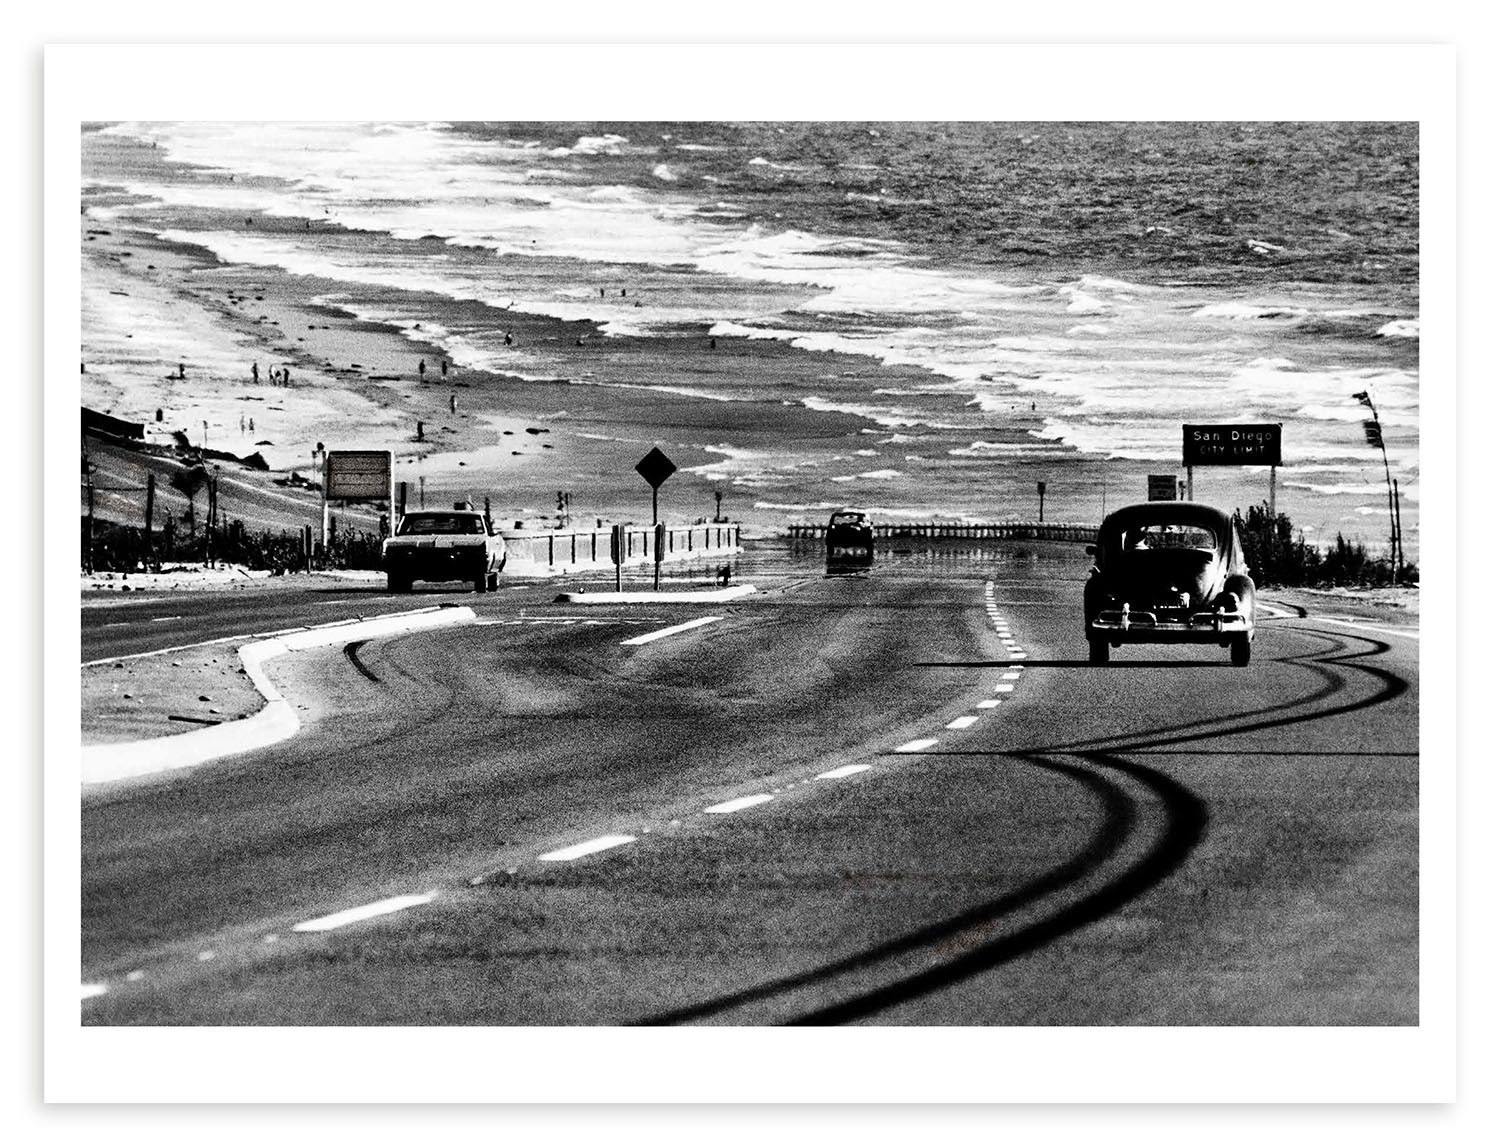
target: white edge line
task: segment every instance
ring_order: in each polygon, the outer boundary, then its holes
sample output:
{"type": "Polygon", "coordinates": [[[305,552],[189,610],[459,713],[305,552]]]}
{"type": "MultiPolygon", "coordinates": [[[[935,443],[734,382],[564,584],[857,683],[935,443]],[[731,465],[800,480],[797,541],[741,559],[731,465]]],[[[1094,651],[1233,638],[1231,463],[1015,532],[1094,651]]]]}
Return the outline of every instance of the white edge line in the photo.
{"type": "Polygon", "coordinates": [[[193,766],[224,756],[264,747],[292,737],[301,726],[291,705],[280,695],[263,670],[264,662],[288,652],[343,642],[462,623],[476,618],[471,607],[456,607],[401,614],[298,631],[277,639],[253,642],[239,647],[238,654],[248,677],[267,702],[263,708],[247,718],[184,733],[140,741],[82,746],[81,780],[84,787],[193,766]]]}
{"type": "Polygon", "coordinates": [[[619,643],[623,646],[636,646],[722,620],[720,616],[707,616],[625,640],[619,643]]]}
{"type": "Polygon", "coordinates": [[[569,861],[634,842],[638,838],[634,836],[620,834],[603,836],[542,854],[537,859],[541,861],[552,862],[569,861]]]}
{"type": "Polygon", "coordinates": [[[397,896],[299,923],[293,926],[292,930],[298,932],[311,932],[328,931],[353,923],[396,912],[427,903],[434,899],[436,893],[397,896]]]}
{"type": "Polygon", "coordinates": [[[100,983],[86,983],[81,985],[81,1000],[85,1000],[97,997],[107,993],[108,989],[107,985],[100,983]]]}

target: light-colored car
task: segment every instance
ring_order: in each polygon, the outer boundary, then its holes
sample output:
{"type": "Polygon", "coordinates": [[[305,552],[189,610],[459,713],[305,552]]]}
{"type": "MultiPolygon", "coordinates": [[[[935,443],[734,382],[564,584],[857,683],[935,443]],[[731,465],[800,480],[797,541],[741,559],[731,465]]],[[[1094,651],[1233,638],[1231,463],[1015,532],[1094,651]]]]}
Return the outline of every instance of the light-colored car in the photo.
{"type": "Polygon", "coordinates": [[[1197,503],[1161,501],[1126,506],[1106,516],[1095,544],[1086,548],[1095,561],[1084,589],[1084,625],[1091,664],[1107,663],[1110,648],[1129,643],[1182,643],[1215,644],[1229,648],[1232,665],[1248,666],[1254,633],[1255,594],[1233,518],[1218,509],[1197,503]]]}
{"type": "Polygon", "coordinates": [[[393,592],[410,592],[414,581],[468,581],[479,594],[496,587],[506,560],[505,542],[482,512],[464,509],[409,512],[402,517],[394,536],[385,540],[382,546],[382,565],[387,574],[389,589],[393,592]]]}

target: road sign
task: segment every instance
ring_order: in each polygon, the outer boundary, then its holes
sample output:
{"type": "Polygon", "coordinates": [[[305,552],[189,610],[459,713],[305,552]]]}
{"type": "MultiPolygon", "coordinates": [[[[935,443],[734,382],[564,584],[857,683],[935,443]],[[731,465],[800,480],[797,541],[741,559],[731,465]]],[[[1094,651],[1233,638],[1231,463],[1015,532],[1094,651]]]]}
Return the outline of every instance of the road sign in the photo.
{"type": "Polygon", "coordinates": [[[1375,447],[1383,447],[1383,437],[1380,422],[1373,420],[1366,420],[1363,425],[1368,444],[1375,447]]]}
{"type": "Polygon", "coordinates": [[[1148,501],[1169,500],[1177,500],[1177,479],[1174,473],[1165,475],[1154,474],[1148,476],[1148,501]]]}
{"type": "Polygon", "coordinates": [[[1281,424],[1183,424],[1183,463],[1184,467],[1205,466],[1243,466],[1252,465],[1281,466],[1281,424]]]}
{"type": "Polygon", "coordinates": [[[325,465],[325,497],[331,499],[389,499],[391,495],[391,482],[393,466],[393,453],[387,449],[366,451],[327,451],[325,465]]]}
{"type": "Polygon", "coordinates": [[[678,469],[659,448],[653,447],[649,453],[638,462],[635,469],[655,491],[678,469]]]}

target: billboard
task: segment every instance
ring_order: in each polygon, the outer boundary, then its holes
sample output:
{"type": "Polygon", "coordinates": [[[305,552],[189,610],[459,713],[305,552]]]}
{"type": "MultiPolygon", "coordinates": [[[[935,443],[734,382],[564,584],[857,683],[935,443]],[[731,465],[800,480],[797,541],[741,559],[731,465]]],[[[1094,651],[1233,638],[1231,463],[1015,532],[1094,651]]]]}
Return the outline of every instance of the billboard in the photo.
{"type": "Polygon", "coordinates": [[[392,494],[393,452],[388,450],[354,451],[350,450],[330,450],[326,456],[324,482],[325,499],[389,500],[392,494]]]}
{"type": "Polygon", "coordinates": [[[1207,466],[1281,466],[1281,424],[1183,424],[1183,463],[1184,467],[1207,466]]]}

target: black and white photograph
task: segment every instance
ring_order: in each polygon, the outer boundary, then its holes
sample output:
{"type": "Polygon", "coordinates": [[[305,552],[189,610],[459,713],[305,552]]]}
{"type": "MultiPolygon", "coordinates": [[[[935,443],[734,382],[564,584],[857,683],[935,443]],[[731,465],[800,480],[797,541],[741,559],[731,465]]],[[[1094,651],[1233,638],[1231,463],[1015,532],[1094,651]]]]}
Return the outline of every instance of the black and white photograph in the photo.
{"type": "MultiPolygon", "coordinates": [[[[811,1029],[925,1058],[954,1049],[953,1096],[981,1097],[976,1049],[1031,1063],[1071,1054],[1117,1062],[1116,1086],[1150,1071],[1132,1047],[1191,1063],[1201,1047],[1247,1052],[1257,1067],[1201,1098],[1244,1098],[1264,1070],[1278,1099],[1319,1094],[1314,1064],[1355,1048],[1391,1062],[1451,1027],[1451,922],[1428,827],[1453,813],[1450,708],[1422,714],[1422,652],[1453,568],[1453,427],[1452,348],[1451,228],[1428,180],[1451,194],[1451,108],[1420,79],[1365,103],[1182,97],[1175,107],[1115,96],[1158,57],[1124,50],[1086,99],[958,102],[874,96],[862,64],[828,54],[863,100],[610,99],[606,83],[556,102],[473,96],[488,60],[515,90],[515,52],[386,46],[331,70],[465,74],[459,93],[297,100],[276,87],[317,70],[317,48],[229,49],[185,67],[260,77],[272,98],[186,97],[167,77],[187,48],[49,52],[49,85],[111,67],[153,75],[156,95],[48,106],[48,298],[75,309],[48,315],[47,468],[77,483],[77,534],[48,516],[48,596],[79,591],[68,634],[48,630],[49,680],[76,670],[75,751],[49,729],[46,793],[78,868],[48,871],[78,902],[47,902],[49,946],[49,1021],[69,1006],[68,1045],[196,1058],[204,1047],[409,1049],[495,1039],[527,1074],[597,1035],[616,1057],[699,1056],[741,1038],[751,1080],[811,1029]],[[79,360],[77,424],[62,375],[69,331],[79,360]]],[[[658,52],[738,81],[744,56],[682,46],[658,52]]],[[[1077,1080],[994,1088],[988,1098],[1064,1097],[1077,1080]]],[[[1362,1088],[1350,1060],[1323,1081],[1331,1097],[1362,1088]]],[[[1412,50],[1412,73],[1441,78],[1452,58],[1412,50]]],[[[768,45],[765,60],[796,73],[807,58],[768,45]]],[[[544,1093],[495,1079],[492,1101],[544,1093]]]]}

